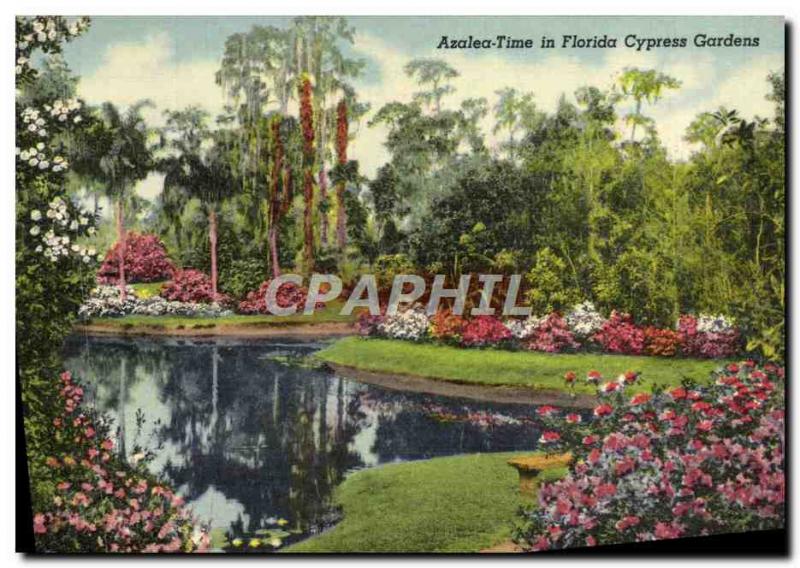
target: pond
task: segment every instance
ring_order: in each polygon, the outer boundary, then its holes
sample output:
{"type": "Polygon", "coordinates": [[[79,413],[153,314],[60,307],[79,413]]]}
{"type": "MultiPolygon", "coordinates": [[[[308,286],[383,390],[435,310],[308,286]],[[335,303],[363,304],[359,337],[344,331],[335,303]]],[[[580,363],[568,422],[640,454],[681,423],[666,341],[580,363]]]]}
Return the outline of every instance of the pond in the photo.
{"type": "Polygon", "coordinates": [[[274,340],[269,341],[100,338],[73,335],[66,344],[66,367],[87,386],[86,402],[113,418],[119,450],[130,456],[140,448],[151,450],[155,456],[150,465],[153,472],[165,476],[186,500],[198,518],[235,538],[279,530],[287,543],[326,529],[337,520],[337,512],[332,505],[332,491],[349,472],[386,463],[466,453],[533,450],[540,433],[533,407],[497,404],[393,391],[343,378],[324,368],[311,364],[308,356],[325,345],[274,340]]]}

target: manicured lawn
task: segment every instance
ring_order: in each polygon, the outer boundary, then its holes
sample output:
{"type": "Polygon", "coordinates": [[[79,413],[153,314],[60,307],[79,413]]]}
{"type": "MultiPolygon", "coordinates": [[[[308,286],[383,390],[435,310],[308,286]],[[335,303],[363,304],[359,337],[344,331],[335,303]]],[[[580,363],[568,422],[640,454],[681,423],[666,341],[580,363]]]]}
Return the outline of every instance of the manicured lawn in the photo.
{"type": "Polygon", "coordinates": [[[701,383],[708,380],[710,372],[722,365],[725,361],[584,353],[578,354],[553,354],[524,351],[515,352],[486,349],[469,349],[405,341],[348,337],[340,340],[317,354],[322,360],[370,371],[415,375],[455,382],[489,385],[522,386],[551,389],[565,389],[563,376],[570,369],[578,374],[576,392],[594,393],[593,388],[585,382],[585,374],[592,369],[600,371],[606,379],[613,379],[628,370],[642,372],[641,379],[630,392],[649,391],[654,384],[673,386],[679,385],[683,378],[690,378],[701,383]]]}
{"type": "MultiPolygon", "coordinates": [[[[518,508],[523,502],[518,493],[518,474],[506,463],[515,453],[468,455],[389,465],[361,471],[349,476],[336,491],[334,497],[344,514],[343,520],[329,531],[289,547],[284,552],[475,552],[509,539],[518,508]]],[[[546,478],[552,479],[564,475],[564,468],[547,471],[546,478]]]]}
{"type": "Polygon", "coordinates": [[[303,315],[301,310],[298,314],[286,316],[264,315],[243,315],[237,314],[221,317],[154,316],[132,315],[116,318],[92,318],[89,323],[112,327],[153,327],[161,329],[179,329],[206,328],[220,326],[235,326],[239,327],[248,326],[271,326],[311,324],[341,322],[354,322],[357,318],[357,312],[346,317],[339,314],[343,303],[339,301],[328,302],[325,307],[308,316],[303,315]]]}

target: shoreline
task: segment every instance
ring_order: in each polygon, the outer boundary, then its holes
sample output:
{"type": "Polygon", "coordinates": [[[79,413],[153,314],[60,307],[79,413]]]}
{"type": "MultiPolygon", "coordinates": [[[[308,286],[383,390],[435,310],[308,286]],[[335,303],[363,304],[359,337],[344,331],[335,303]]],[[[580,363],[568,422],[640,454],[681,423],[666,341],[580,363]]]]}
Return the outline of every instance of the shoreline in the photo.
{"type": "Polygon", "coordinates": [[[325,361],[326,365],[342,377],[364,383],[375,385],[391,390],[468,399],[483,402],[490,402],[506,404],[535,405],[552,405],[565,408],[592,409],[597,405],[597,396],[579,393],[574,397],[564,392],[551,389],[538,389],[529,387],[495,386],[459,382],[448,379],[439,379],[417,375],[371,371],[325,361]]]}
{"type": "Polygon", "coordinates": [[[114,336],[133,337],[150,336],[203,337],[280,338],[293,338],[310,340],[340,338],[357,334],[350,323],[326,322],[324,323],[290,324],[239,325],[235,324],[209,325],[200,324],[196,327],[169,327],[157,324],[149,325],[139,325],[129,324],[125,325],[89,323],[73,325],[73,332],[93,336],[114,336]]]}

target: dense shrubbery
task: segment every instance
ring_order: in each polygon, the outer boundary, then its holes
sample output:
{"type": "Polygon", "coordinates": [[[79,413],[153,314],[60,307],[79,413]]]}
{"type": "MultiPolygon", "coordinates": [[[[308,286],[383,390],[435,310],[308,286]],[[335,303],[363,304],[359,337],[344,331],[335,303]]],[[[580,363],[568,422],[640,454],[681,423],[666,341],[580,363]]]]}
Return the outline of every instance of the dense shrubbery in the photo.
{"type": "MultiPolygon", "coordinates": [[[[597,385],[601,401],[594,411],[595,419],[584,425],[577,414],[554,412],[546,419],[548,430],[541,439],[551,451],[571,451],[574,459],[566,478],[540,487],[538,506],[526,512],[517,533],[518,541],[535,550],[586,546],[782,527],[785,519],[784,436],[784,368],[768,363],[761,368],[748,361],[729,365],[717,373],[714,384],[702,388],[687,384],[667,392],[639,393],[628,399],[625,393],[626,386],[639,378],[631,372],[612,382],[597,385]]],[[[600,376],[586,377],[599,384],[600,376]]]]}
{"type": "Polygon", "coordinates": [[[191,269],[187,269],[176,272],[171,281],[164,286],[160,294],[165,299],[172,301],[199,303],[224,302],[225,298],[222,296],[214,297],[210,279],[203,273],[197,270],[191,269]]]}
{"type": "MultiPolygon", "coordinates": [[[[263,314],[268,315],[272,312],[268,309],[266,294],[271,281],[268,280],[263,282],[256,291],[249,292],[244,299],[238,304],[238,312],[244,314],[263,314]]],[[[286,282],[279,287],[275,295],[275,299],[279,308],[287,308],[296,306],[298,311],[302,310],[305,304],[307,297],[307,290],[290,282],[286,282]]]]}
{"type": "Polygon", "coordinates": [[[359,333],[366,336],[377,336],[418,341],[427,339],[470,347],[519,348],[554,353],[579,350],[631,355],[645,354],[668,357],[679,355],[703,358],[725,358],[737,354],[740,348],[739,333],[734,324],[722,316],[681,316],[676,330],[650,326],[643,328],[635,324],[631,316],[613,311],[606,320],[589,301],[575,306],[564,319],[557,311],[544,316],[530,316],[524,319],[509,319],[503,322],[493,316],[478,316],[471,319],[454,315],[448,310],[443,310],[429,317],[419,304],[391,316],[361,314],[358,325],[359,333]]]}
{"type": "MultiPolygon", "coordinates": [[[[125,249],[124,264],[126,280],[130,283],[141,282],[154,282],[168,279],[174,274],[175,268],[168,256],[164,245],[157,235],[128,232],[125,238],[125,249]]],[[[104,284],[114,284],[118,282],[119,260],[119,243],[115,243],[107,252],[103,263],[98,272],[98,282],[104,284]]]]}
{"type": "Polygon", "coordinates": [[[49,506],[34,511],[34,530],[39,548],[45,552],[188,552],[208,549],[210,542],[207,530],[196,527],[189,511],[175,493],[148,473],[145,465],[149,457],[138,448],[134,449],[130,464],[117,454],[104,422],[97,420],[82,407],[83,390],[66,371],[61,376],[61,384],[57,387],[60,410],[49,426],[53,438],[62,451],[46,457],[44,473],[35,481],[51,493],[49,506]]]}

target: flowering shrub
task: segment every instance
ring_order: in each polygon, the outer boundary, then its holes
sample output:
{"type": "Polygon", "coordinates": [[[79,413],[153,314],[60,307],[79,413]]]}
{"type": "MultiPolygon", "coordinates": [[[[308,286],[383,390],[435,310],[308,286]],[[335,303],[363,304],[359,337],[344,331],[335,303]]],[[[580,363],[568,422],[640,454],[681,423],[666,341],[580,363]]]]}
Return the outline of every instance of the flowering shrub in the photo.
{"type": "Polygon", "coordinates": [[[160,296],[153,296],[145,298],[136,297],[133,287],[128,286],[125,301],[120,300],[119,288],[115,286],[100,286],[92,291],[91,295],[78,310],[78,318],[84,320],[103,317],[121,317],[129,314],[154,316],[171,315],[194,317],[219,317],[233,314],[230,310],[218,303],[206,304],[191,302],[170,301],[160,296]]]}
{"type": "Polygon", "coordinates": [[[372,315],[368,313],[361,313],[357,321],[356,327],[360,335],[365,336],[373,336],[378,335],[380,326],[386,319],[384,315],[372,315]]]}
{"type": "Polygon", "coordinates": [[[725,320],[724,316],[701,316],[697,318],[690,315],[683,315],[678,322],[678,330],[682,338],[682,350],[685,355],[693,357],[714,358],[730,357],[737,353],[739,346],[739,332],[732,323],[725,320]]]}
{"type": "MultiPolygon", "coordinates": [[[[279,287],[275,295],[276,302],[278,307],[285,308],[296,306],[298,310],[302,310],[305,304],[307,297],[307,289],[290,282],[286,282],[279,287]]],[[[244,300],[239,303],[238,308],[238,312],[244,314],[270,314],[266,301],[266,295],[270,282],[269,280],[262,283],[257,291],[249,292],[246,296],[244,300]]],[[[317,307],[323,306],[318,303],[317,307]]]]}
{"type": "Polygon", "coordinates": [[[599,332],[594,335],[592,339],[601,345],[604,351],[612,353],[616,353],[634,355],[640,354],[644,348],[644,332],[632,322],[632,317],[628,314],[620,313],[616,311],[612,311],[610,318],[603,324],[599,332]]]}
{"type": "Polygon", "coordinates": [[[537,550],[672,538],[781,527],[784,522],[784,369],[770,363],[759,369],[751,360],[718,371],[714,385],[702,388],[687,384],[667,392],[639,393],[628,399],[624,388],[638,377],[631,373],[597,387],[602,400],[594,411],[595,418],[588,426],[555,413],[547,422],[550,434],[541,438],[551,450],[571,450],[574,459],[566,478],[541,486],[538,507],[526,512],[515,536],[525,546],[537,550]]]}
{"type": "Polygon", "coordinates": [[[682,337],[680,333],[674,330],[657,328],[652,326],[648,326],[643,330],[645,343],[645,352],[649,355],[671,357],[678,353],[682,342],[682,337]]]}
{"type": "Polygon", "coordinates": [[[599,332],[606,320],[597,310],[592,302],[585,301],[574,306],[565,316],[565,320],[574,336],[583,340],[587,339],[599,332]]]}
{"type": "Polygon", "coordinates": [[[76,239],[85,236],[90,236],[95,233],[94,220],[88,212],[75,206],[70,202],[56,195],[48,204],[44,214],[38,209],[31,210],[30,217],[31,225],[28,233],[38,241],[34,249],[36,253],[42,253],[44,257],[52,262],[56,262],[59,258],[71,256],[76,257],[86,264],[101,260],[103,256],[97,255],[95,248],[77,244],[76,239]]]}
{"type": "Polygon", "coordinates": [[[203,273],[197,270],[191,269],[186,269],[175,273],[172,280],[165,285],[161,292],[161,296],[168,300],[175,301],[200,303],[205,302],[224,301],[224,296],[220,295],[216,298],[214,297],[210,279],[203,273]]]}
{"type": "MultiPolygon", "coordinates": [[[[167,279],[173,276],[175,268],[167,255],[165,247],[157,235],[149,234],[141,234],[134,232],[129,232],[125,238],[125,248],[124,265],[127,282],[153,282],[167,279]]],[[[107,252],[102,265],[98,273],[98,282],[105,284],[114,284],[118,282],[119,256],[119,243],[115,243],[107,252]]]]}
{"type": "Polygon", "coordinates": [[[580,346],[575,340],[573,335],[564,319],[558,314],[554,312],[548,315],[534,331],[527,343],[528,349],[554,353],[559,352],[578,349],[580,346]]]}
{"type": "Polygon", "coordinates": [[[459,340],[468,321],[463,316],[455,315],[449,310],[444,310],[436,313],[431,319],[431,327],[430,332],[432,337],[442,340],[459,340]]]}
{"type": "Polygon", "coordinates": [[[500,320],[493,316],[478,316],[470,320],[464,328],[462,335],[462,342],[464,345],[477,346],[482,346],[495,345],[510,340],[512,337],[511,332],[500,320]]]}
{"type": "Polygon", "coordinates": [[[33,523],[38,550],[45,552],[190,552],[207,550],[211,542],[206,528],[198,526],[179,496],[148,474],[145,467],[147,456],[137,452],[131,457],[132,465],[114,452],[114,441],[107,437],[107,427],[104,422],[95,420],[81,409],[83,389],[73,381],[69,371],[61,375],[59,395],[61,410],[52,423],[54,437],[69,443],[70,453],[48,456],[45,461],[52,493],[51,508],[34,512],[33,523]]]}
{"type": "Polygon", "coordinates": [[[402,312],[388,316],[378,326],[378,334],[387,337],[394,339],[405,339],[414,341],[418,341],[427,337],[430,322],[427,315],[424,310],[420,307],[415,306],[402,312]]]}
{"type": "Polygon", "coordinates": [[[546,317],[532,315],[523,320],[515,319],[509,319],[504,322],[514,338],[520,340],[524,340],[530,338],[536,330],[544,321],[546,317]]]}

